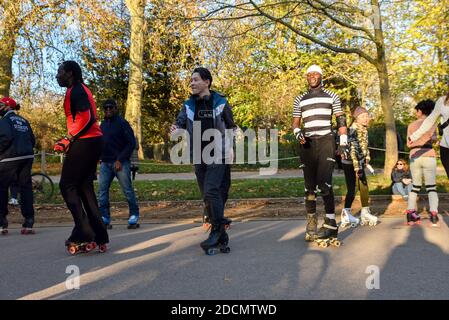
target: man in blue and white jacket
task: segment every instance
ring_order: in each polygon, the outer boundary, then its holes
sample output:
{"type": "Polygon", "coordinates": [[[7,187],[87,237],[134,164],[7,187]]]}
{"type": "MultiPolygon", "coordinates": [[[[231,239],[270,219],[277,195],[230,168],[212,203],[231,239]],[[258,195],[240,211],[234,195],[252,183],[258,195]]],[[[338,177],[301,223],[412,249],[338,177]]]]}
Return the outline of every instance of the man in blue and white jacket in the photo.
{"type": "Polygon", "coordinates": [[[224,216],[224,208],[230,184],[230,167],[229,163],[233,156],[233,135],[228,132],[239,129],[234,122],[232,112],[227,100],[223,95],[211,90],[212,78],[210,71],[205,68],[197,68],[192,72],[191,83],[192,95],[184,104],[174,124],[171,128],[172,134],[178,129],[185,129],[189,135],[190,157],[194,164],[197,181],[207,209],[210,215],[211,229],[208,239],[202,242],[201,246],[207,253],[209,249],[221,245],[227,245],[229,239],[224,226],[229,222],[224,216]]]}

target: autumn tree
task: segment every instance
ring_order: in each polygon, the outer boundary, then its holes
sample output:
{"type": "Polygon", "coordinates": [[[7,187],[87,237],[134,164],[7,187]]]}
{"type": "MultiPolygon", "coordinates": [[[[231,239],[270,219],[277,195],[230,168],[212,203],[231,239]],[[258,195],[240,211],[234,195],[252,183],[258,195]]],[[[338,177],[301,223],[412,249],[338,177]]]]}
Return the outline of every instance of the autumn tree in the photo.
{"type": "MultiPolygon", "coordinates": [[[[58,50],[55,46],[55,39],[52,38],[52,30],[57,29],[60,25],[62,21],[62,15],[65,11],[66,1],[56,0],[43,0],[39,1],[25,0],[0,0],[0,34],[0,96],[10,95],[10,89],[13,81],[20,85],[28,80],[27,85],[36,85],[43,82],[44,68],[44,60],[49,59],[53,52],[58,50]],[[14,79],[13,68],[13,63],[19,71],[20,76],[14,79]],[[32,80],[35,84],[31,84],[32,80]]],[[[30,93],[29,89],[26,93],[30,93]]]]}
{"type": "Polygon", "coordinates": [[[285,27],[300,36],[303,40],[320,46],[337,53],[354,54],[365,60],[376,70],[379,81],[379,88],[381,104],[384,114],[386,133],[386,147],[385,172],[390,172],[397,159],[397,151],[396,130],[392,106],[386,51],[382,23],[381,6],[378,0],[354,1],[356,0],[344,1],[309,0],[301,1],[243,1],[219,3],[207,2],[204,6],[209,10],[199,18],[203,21],[249,19],[256,17],[263,17],[268,21],[285,27]],[[339,42],[332,41],[337,35],[341,35],[339,42]]]}

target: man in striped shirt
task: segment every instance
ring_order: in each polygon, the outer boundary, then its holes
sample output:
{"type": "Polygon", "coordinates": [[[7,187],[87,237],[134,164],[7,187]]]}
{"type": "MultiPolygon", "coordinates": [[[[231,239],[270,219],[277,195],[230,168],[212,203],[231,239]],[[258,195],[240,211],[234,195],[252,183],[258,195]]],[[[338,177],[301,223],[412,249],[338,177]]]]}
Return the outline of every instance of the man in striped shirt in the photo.
{"type": "Polygon", "coordinates": [[[332,131],[332,115],[336,117],[340,142],[340,148],[344,149],[347,145],[347,137],[346,118],[341,106],[340,98],[333,92],[322,87],[322,70],[318,65],[313,65],[306,71],[309,90],[295,98],[293,114],[293,131],[300,144],[300,157],[303,164],[305,187],[305,201],[307,216],[306,241],[312,241],[319,238],[323,240],[337,238],[338,228],[335,218],[335,205],[332,184],[332,177],[335,161],[335,141],[332,131]],[[323,226],[317,231],[316,196],[318,191],[323,198],[326,215],[323,226]]]}

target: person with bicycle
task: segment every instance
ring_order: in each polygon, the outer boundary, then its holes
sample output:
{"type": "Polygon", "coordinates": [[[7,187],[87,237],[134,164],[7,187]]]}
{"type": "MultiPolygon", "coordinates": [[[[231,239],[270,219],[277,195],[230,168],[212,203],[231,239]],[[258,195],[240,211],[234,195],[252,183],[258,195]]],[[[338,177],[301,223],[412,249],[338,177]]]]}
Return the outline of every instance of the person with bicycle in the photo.
{"type": "Polygon", "coordinates": [[[66,242],[67,249],[72,254],[76,253],[78,249],[88,251],[98,244],[101,252],[106,251],[106,245],[109,241],[107,230],[101,218],[93,185],[93,177],[103,149],[103,135],[97,122],[96,107],[93,95],[84,83],[81,69],[78,63],[74,61],[65,61],[59,66],[56,78],[59,86],[67,88],[63,105],[66,118],[67,130],[67,136],[56,142],[54,146],[54,151],[66,154],[62,169],[59,186],[65,202],[73,217],[75,225],[70,236],[66,242]]]}
{"type": "Polygon", "coordinates": [[[31,177],[31,172],[34,156],[35,137],[32,129],[28,121],[15,113],[14,109],[17,107],[17,103],[11,97],[3,97],[0,101],[0,234],[8,234],[8,221],[6,217],[8,214],[8,189],[13,182],[17,182],[21,196],[21,212],[24,218],[22,234],[33,234],[34,216],[33,195],[31,177]]]}

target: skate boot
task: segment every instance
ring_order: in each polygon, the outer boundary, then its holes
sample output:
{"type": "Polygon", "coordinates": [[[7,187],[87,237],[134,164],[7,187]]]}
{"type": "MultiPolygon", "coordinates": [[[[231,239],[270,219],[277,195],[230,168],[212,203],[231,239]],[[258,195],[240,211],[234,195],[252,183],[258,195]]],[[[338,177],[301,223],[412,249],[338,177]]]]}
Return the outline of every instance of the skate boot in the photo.
{"type": "Polygon", "coordinates": [[[330,245],[337,247],[339,247],[341,244],[337,237],[338,235],[338,226],[335,219],[331,219],[326,217],[324,220],[324,224],[322,226],[319,230],[316,238],[315,241],[320,247],[325,248],[329,246],[330,245]]]}
{"type": "Polygon", "coordinates": [[[34,222],[34,218],[26,218],[23,224],[22,225],[21,233],[22,235],[26,235],[35,234],[35,232],[33,228],[34,222]]]}
{"type": "MultiPolygon", "coordinates": [[[[210,220],[210,216],[205,214],[204,216],[203,214],[203,226],[206,230],[207,231],[210,229],[211,225],[210,220]]],[[[227,230],[229,229],[232,222],[232,219],[226,218],[228,217],[223,217],[224,225],[225,225],[225,229],[227,230]]]]}
{"type": "Polygon", "coordinates": [[[409,225],[420,224],[421,222],[421,218],[418,213],[413,209],[411,209],[406,211],[407,223],[409,225]]]}
{"type": "Polygon", "coordinates": [[[307,214],[307,223],[305,237],[305,241],[306,241],[310,242],[315,240],[317,232],[317,218],[316,214],[312,213],[313,214],[308,213],[310,214],[307,214]]]}
{"type": "Polygon", "coordinates": [[[102,218],[103,222],[107,229],[112,229],[112,225],[110,224],[111,220],[110,216],[102,216],[102,218]]]}
{"type": "Polygon", "coordinates": [[[341,214],[341,218],[340,227],[345,227],[348,225],[349,225],[354,228],[355,227],[360,223],[360,219],[356,218],[352,215],[352,211],[351,208],[343,208],[341,214]]]}
{"type": "Polygon", "coordinates": [[[430,217],[429,217],[432,227],[437,227],[438,225],[439,220],[438,215],[438,213],[434,211],[431,211],[430,213],[430,217]]]}
{"type": "Polygon", "coordinates": [[[140,227],[140,224],[138,223],[139,217],[138,215],[132,215],[129,217],[128,224],[128,229],[136,229],[140,227]]]}
{"type": "Polygon", "coordinates": [[[35,234],[35,230],[32,228],[22,228],[21,230],[21,234],[24,235],[28,235],[35,234]]]}
{"type": "Polygon", "coordinates": [[[7,217],[0,217],[0,234],[3,235],[7,235],[8,233],[8,222],[6,218],[7,217]]]}
{"type": "Polygon", "coordinates": [[[364,226],[365,225],[373,226],[377,225],[378,221],[378,218],[370,213],[370,211],[369,207],[362,207],[361,214],[360,225],[364,226]]]}
{"type": "Polygon", "coordinates": [[[217,225],[212,225],[210,233],[207,239],[200,244],[201,248],[204,250],[207,255],[214,255],[219,252],[220,252],[220,239],[223,241],[228,241],[228,237],[227,239],[225,235],[224,237],[225,232],[225,228],[224,224],[215,224],[217,225]]]}
{"type": "Polygon", "coordinates": [[[226,224],[225,226],[225,230],[219,240],[218,247],[221,253],[229,253],[230,251],[230,249],[228,245],[229,241],[229,237],[226,231],[226,224]]]}

